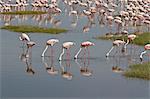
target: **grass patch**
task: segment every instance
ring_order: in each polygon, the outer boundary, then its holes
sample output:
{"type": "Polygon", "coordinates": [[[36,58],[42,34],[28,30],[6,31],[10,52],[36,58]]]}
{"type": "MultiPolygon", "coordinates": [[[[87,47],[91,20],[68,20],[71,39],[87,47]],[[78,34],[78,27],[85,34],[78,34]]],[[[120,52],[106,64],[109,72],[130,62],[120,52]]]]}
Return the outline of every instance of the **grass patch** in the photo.
{"type": "Polygon", "coordinates": [[[68,32],[67,31],[66,29],[54,28],[47,28],[35,26],[27,25],[20,25],[12,26],[14,25],[10,25],[8,26],[4,26],[0,28],[3,29],[15,32],[28,33],[45,33],[56,34],[64,32],[68,32]]]}
{"type": "Polygon", "coordinates": [[[139,64],[132,65],[128,67],[130,68],[126,70],[123,75],[127,77],[134,78],[138,78],[148,80],[150,80],[150,62],[147,63],[139,64]]]}
{"type": "Polygon", "coordinates": [[[40,14],[46,14],[48,12],[38,11],[17,11],[13,12],[0,12],[0,14],[4,14],[17,15],[27,15],[40,14]]]}
{"type": "MultiPolygon", "coordinates": [[[[137,34],[136,33],[137,37],[133,42],[133,44],[142,45],[146,45],[144,44],[150,43],[150,32],[146,32],[146,33],[137,34]]],[[[103,36],[96,37],[96,39],[110,40],[122,39],[124,38],[126,40],[127,40],[127,36],[117,35],[105,35],[103,36]]]]}

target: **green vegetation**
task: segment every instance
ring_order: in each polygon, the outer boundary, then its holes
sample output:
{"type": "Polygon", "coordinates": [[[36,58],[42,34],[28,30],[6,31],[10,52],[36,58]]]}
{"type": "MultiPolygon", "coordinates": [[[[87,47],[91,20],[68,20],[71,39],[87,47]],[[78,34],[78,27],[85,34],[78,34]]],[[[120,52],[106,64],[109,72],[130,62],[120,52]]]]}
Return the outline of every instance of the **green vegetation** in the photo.
{"type": "MultiPolygon", "coordinates": [[[[146,33],[135,34],[137,35],[137,37],[133,42],[134,44],[141,45],[146,45],[144,44],[150,43],[150,32],[146,32],[146,33]]],[[[96,37],[96,39],[110,40],[122,39],[124,38],[126,40],[127,40],[127,36],[117,35],[105,35],[103,36],[96,37]]]]}
{"type": "Polygon", "coordinates": [[[5,14],[18,15],[27,15],[40,14],[46,14],[48,12],[38,11],[17,11],[13,12],[0,12],[0,14],[5,14]]]}
{"type": "Polygon", "coordinates": [[[138,78],[145,79],[146,80],[150,80],[150,62],[146,63],[133,65],[130,66],[129,69],[126,70],[123,75],[127,77],[138,78]]]}
{"type": "Polygon", "coordinates": [[[66,29],[52,28],[47,28],[35,26],[27,25],[18,25],[14,26],[10,25],[8,26],[4,26],[0,28],[3,29],[15,32],[28,33],[45,33],[56,34],[64,32],[68,32],[67,31],[66,29]]]}

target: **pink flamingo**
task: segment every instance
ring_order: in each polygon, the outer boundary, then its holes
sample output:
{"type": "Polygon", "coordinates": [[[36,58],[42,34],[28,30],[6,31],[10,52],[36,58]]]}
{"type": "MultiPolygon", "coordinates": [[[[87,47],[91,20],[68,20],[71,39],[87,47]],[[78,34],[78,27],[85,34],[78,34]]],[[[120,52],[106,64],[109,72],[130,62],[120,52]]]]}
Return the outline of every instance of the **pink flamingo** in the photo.
{"type": "Polygon", "coordinates": [[[66,48],[67,52],[67,56],[69,60],[70,56],[69,49],[74,45],[76,44],[73,42],[65,42],[64,44],[63,42],[62,48],[62,52],[59,57],[59,61],[63,60],[62,59],[63,54],[64,56],[65,50],[66,48]]]}
{"type": "Polygon", "coordinates": [[[51,46],[51,54],[53,54],[53,46],[60,41],[57,39],[50,39],[46,42],[46,46],[42,54],[42,57],[44,57],[44,55],[49,46],[51,46]]]}
{"type": "Polygon", "coordinates": [[[112,47],[106,55],[107,58],[111,52],[114,48],[115,46],[118,47],[121,45],[123,45],[127,42],[120,40],[117,40],[113,41],[113,46],[112,47]]]}
{"type": "Polygon", "coordinates": [[[145,50],[142,52],[141,51],[140,58],[141,62],[143,59],[143,55],[147,53],[147,50],[150,50],[150,44],[146,44],[144,47],[145,50]]]}
{"type": "Polygon", "coordinates": [[[137,36],[133,34],[129,34],[131,35],[128,35],[127,39],[128,37],[127,42],[124,46],[125,51],[127,46],[127,45],[137,37],[137,36]]]}
{"type": "MultiPolygon", "coordinates": [[[[80,49],[79,50],[76,54],[74,58],[75,59],[77,59],[79,54],[80,54],[81,50],[84,48],[86,52],[86,48],[88,51],[88,59],[89,57],[89,48],[88,50],[89,46],[91,46],[95,45],[95,44],[89,41],[84,41],[86,42],[82,42],[81,45],[80,49]]],[[[85,56],[85,53],[84,54],[85,56]]]]}

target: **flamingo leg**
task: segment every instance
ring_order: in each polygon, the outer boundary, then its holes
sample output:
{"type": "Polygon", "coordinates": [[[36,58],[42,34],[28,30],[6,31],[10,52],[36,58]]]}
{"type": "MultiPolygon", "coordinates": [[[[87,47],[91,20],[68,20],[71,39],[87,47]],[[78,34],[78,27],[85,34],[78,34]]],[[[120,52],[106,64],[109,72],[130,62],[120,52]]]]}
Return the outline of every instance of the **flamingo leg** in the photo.
{"type": "Polygon", "coordinates": [[[86,48],[84,48],[84,66],[86,66],[86,48]]]}
{"type": "Polygon", "coordinates": [[[53,57],[54,53],[53,46],[51,46],[51,57],[53,57]]]}
{"type": "Polygon", "coordinates": [[[89,48],[87,48],[88,50],[88,67],[90,63],[90,53],[89,48]]]}

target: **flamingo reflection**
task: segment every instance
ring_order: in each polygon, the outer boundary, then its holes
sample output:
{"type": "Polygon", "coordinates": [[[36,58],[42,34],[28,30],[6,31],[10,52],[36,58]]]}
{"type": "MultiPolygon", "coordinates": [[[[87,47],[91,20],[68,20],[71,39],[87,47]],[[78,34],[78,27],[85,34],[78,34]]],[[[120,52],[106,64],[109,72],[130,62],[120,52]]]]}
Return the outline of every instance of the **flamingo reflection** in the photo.
{"type": "Polygon", "coordinates": [[[19,58],[20,58],[20,60],[26,64],[26,73],[28,73],[30,75],[34,75],[35,73],[34,69],[32,67],[32,56],[31,53],[32,55],[31,51],[29,56],[28,54],[29,57],[26,57],[28,53],[26,52],[28,52],[28,48],[24,47],[23,46],[23,50],[19,58]]]}
{"type": "Polygon", "coordinates": [[[84,61],[84,65],[82,67],[81,65],[78,61],[78,59],[75,60],[75,61],[78,66],[79,66],[80,70],[80,74],[86,77],[92,76],[93,72],[89,67],[90,63],[90,61],[91,60],[87,59],[88,61],[87,63],[85,58],[84,61]]]}
{"type": "Polygon", "coordinates": [[[68,80],[72,80],[73,75],[70,71],[71,66],[70,65],[70,60],[67,60],[66,62],[66,66],[63,66],[61,61],[59,61],[61,69],[61,73],[62,77],[68,80]]]}
{"type": "Polygon", "coordinates": [[[121,65],[123,65],[123,61],[120,59],[123,58],[119,56],[115,56],[113,59],[113,61],[112,72],[118,73],[122,73],[124,70],[125,69],[122,69],[121,65]]]}
{"type": "Polygon", "coordinates": [[[44,63],[45,68],[48,74],[50,74],[50,75],[57,75],[58,74],[58,71],[54,65],[54,60],[53,60],[53,57],[42,57],[42,61],[44,63]],[[48,62],[46,62],[46,58],[48,58],[48,60],[50,63],[48,64],[48,62]],[[50,65],[49,64],[50,64],[50,65]]]}

